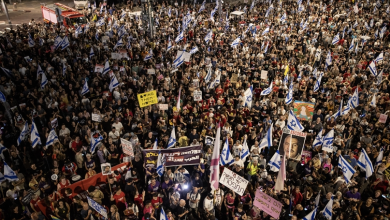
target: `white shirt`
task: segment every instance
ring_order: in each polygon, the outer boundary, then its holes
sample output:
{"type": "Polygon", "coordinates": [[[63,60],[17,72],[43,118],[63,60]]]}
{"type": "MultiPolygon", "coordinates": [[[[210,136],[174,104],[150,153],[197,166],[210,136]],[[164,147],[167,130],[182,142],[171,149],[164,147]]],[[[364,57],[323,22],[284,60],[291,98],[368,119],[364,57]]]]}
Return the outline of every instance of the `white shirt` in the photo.
{"type": "Polygon", "coordinates": [[[213,199],[210,199],[210,200],[206,197],[204,200],[203,205],[205,210],[210,211],[212,211],[214,208],[213,199]]]}
{"type": "Polygon", "coordinates": [[[200,195],[199,191],[198,193],[191,193],[193,192],[189,193],[189,206],[192,208],[198,208],[198,204],[200,199],[200,195]],[[190,201],[193,200],[198,200],[198,202],[194,203],[190,201]]]}

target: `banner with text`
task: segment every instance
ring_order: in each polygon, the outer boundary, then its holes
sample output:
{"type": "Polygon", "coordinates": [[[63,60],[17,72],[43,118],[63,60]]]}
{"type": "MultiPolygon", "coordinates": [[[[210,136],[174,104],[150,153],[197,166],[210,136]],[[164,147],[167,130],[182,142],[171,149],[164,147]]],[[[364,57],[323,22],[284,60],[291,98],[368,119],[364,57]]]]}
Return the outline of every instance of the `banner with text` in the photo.
{"type": "Polygon", "coordinates": [[[248,180],[235,173],[230,170],[225,168],[220,178],[220,180],[219,182],[235,192],[241,196],[243,195],[248,184],[248,180]]]}
{"type": "Polygon", "coordinates": [[[132,147],[132,143],[131,142],[126,140],[122,138],[121,139],[121,145],[124,153],[130,156],[130,157],[134,157],[134,151],[132,147]]]}
{"type": "Polygon", "coordinates": [[[281,203],[265,193],[259,190],[257,190],[255,196],[254,205],[259,208],[259,209],[264,211],[271,216],[276,219],[280,219],[279,218],[282,208],[282,203],[281,203]]]}
{"type": "Polygon", "coordinates": [[[145,166],[149,166],[156,167],[157,163],[158,153],[161,151],[166,160],[165,165],[165,167],[178,166],[191,165],[198,164],[200,163],[201,153],[201,146],[191,146],[189,147],[176,148],[170,149],[148,150],[143,150],[143,153],[145,166]]]}

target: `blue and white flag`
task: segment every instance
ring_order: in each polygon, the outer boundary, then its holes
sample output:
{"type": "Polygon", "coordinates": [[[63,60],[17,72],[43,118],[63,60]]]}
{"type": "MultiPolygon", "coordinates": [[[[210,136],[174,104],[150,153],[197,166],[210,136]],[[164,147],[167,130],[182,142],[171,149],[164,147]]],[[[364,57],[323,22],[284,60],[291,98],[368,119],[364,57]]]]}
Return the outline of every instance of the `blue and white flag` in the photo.
{"type": "Polygon", "coordinates": [[[177,43],[181,41],[184,37],[184,34],[182,30],[179,35],[176,37],[175,42],[177,43]]]}
{"type": "Polygon", "coordinates": [[[260,153],[262,149],[266,147],[268,147],[268,150],[272,145],[272,137],[273,127],[273,123],[272,123],[265,136],[262,140],[260,144],[259,145],[259,151],[260,153]]]}
{"type": "Polygon", "coordinates": [[[353,51],[354,49],[354,45],[355,47],[354,42],[355,39],[354,38],[351,42],[351,44],[349,48],[349,52],[353,51]]]}
{"type": "Polygon", "coordinates": [[[377,156],[375,166],[377,166],[381,164],[382,164],[383,156],[384,158],[384,149],[385,148],[381,147],[378,157],[377,156]]]}
{"type": "Polygon", "coordinates": [[[280,154],[278,150],[277,150],[273,156],[272,157],[268,164],[270,166],[270,170],[274,172],[278,172],[280,169],[281,163],[282,163],[280,154]]]}
{"type": "Polygon", "coordinates": [[[281,16],[280,21],[282,23],[284,23],[285,22],[287,17],[286,12],[281,16]]]}
{"type": "Polygon", "coordinates": [[[45,41],[41,38],[39,38],[39,45],[42,46],[44,45],[45,41]]]}
{"type": "Polygon", "coordinates": [[[288,82],[288,74],[286,74],[282,82],[284,86],[286,86],[288,82]]]}
{"type": "Polygon", "coordinates": [[[381,52],[374,61],[377,62],[384,60],[383,59],[383,52],[381,52]]]}
{"type": "Polygon", "coordinates": [[[323,73],[320,73],[318,78],[317,79],[317,80],[314,87],[314,92],[317,92],[319,89],[321,84],[322,76],[323,78],[323,73]]]}
{"type": "Polygon", "coordinates": [[[266,89],[262,91],[260,95],[269,95],[273,90],[273,80],[270,84],[270,86],[266,89]]]}
{"type": "Polygon", "coordinates": [[[171,135],[168,142],[167,149],[174,147],[176,143],[175,127],[173,125],[173,128],[171,134],[171,135]]]}
{"type": "Polygon", "coordinates": [[[108,60],[105,62],[105,63],[102,74],[103,75],[109,72],[110,70],[110,68],[108,60]]]}
{"type": "Polygon", "coordinates": [[[253,86],[251,85],[244,93],[245,102],[244,105],[246,106],[250,109],[251,109],[253,96],[253,86]]]}
{"type": "Polygon", "coordinates": [[[3,161],[4,165],[4,178],[10,181],[10,182],[14,181],[18,181],[19,180],[16,174],[8,165],[5,161],[3,161]]]}
{"type": "Polygon", "coordinates": [[[323,138],[322,150],[331,153],[333,152],[334,133],[334,129],[333,129],[329,131],[323,138]]]}
{"type": "Polygon", "coordinates": [[[286,99],[285,97],[285,101],[286,105],[288,105],[292,102],[293,98],[293,81],[291,81],[287,94],[286,99]]]}
{"type": "Polygon", "coordinates": [[[124,46],[124,44],[122,38],[120,38],[114,47],[113,49],[114,51],[117,47],[124,46]]]}
{"type": "Polygon", "coordinates": [[[176,69],[177,68],[183,64],[184,63],[184,59],[185,59],[183,55],[184,53],[184,51],[173,61],[173,65],[176,69]]]}
{"type": "Polygon", "coordinates": [[[98,137],[96,138],[93,137],[93,134],[91,134],[90,152],[93,154],[97,146],[103,139],[103,138],[98,132],[98,137]]]}
{"type": "Polygon", "coordinates": [[[93,49],[93,48],[92,46],[89,54],[89,58],[91,59],[91,57],[95,55],[93,49]]]}
{"type": "Polygon", "coordinates": [[[54,44],[55,50],[59,48],[61,46],[63,39],[59,36],[57,36],[54,41],[54,44]]]}
{"type": "Polygon", "coordinates": [[[343,30],[343,34],[342,37],[344,40],[345,31],[347,27],[346,25],[343,30]]]}
{"type": "Polygon", "coordinates": [[[167,53],[171,48],[172,50],[172,43],[170,39],[170,35],[168,38],[168,42],[167,53]]]}
{"type": "Polygon", "coordinates": [[[353,95],[349,101],[351,106],[354,108],[356,108],[359,104],[358,88],[357,87],[353,95]]]}
{"type": "Polygon", "coordinates": [[[298,7],[297,13],[298,12],[299,13],[303,11],[304,9],[304,7],[301,3],[298,7]]]}
{"type": "Polygon", "coordinates": [[[355,170],[348,161],[345,160],[342,155],[339,156],[338,167],[340,167],[343,173],[344,178],[347,184],[349,184],[351,178],[356,171],[355,170]]]}
{"type": "MultiPolygon", "coordinates": [[[[165,155],[163,155],[161,151],[158,154],[157,164],[157,168],[156,171],[158,175],[159,176],[161,177],[163,175],[164,171],[165,159],[165,155]]],[[[156,140],[157,142],[157,139],[156,140]]]]}
{"type": "Polygon", "coordinates": [[[78,38],[78,35],[83,33],[82,26],[78,26],[78,27],[75,31],[75,37],[78,38]]]}
{"type": "Polygon", "coordinates": [[[145,56],[144,61],[148,61],[149,60],[153,57],[153,53],[152,49],[150,49],[149,53],[145,56]]]}
{"type": "Polygon", "coordinates": [[[102,206],[98,203],[89,197],[87,195],[87,198],[89,206],[101,215],[106,219],[108,219],[107,216],[107,210],[102,206]]]}
{"type": "Polygon", "coordinates": [[[28,43],[29,47],[34,47],[35,45],[34,39],[32,38],[30,32],[28,35],[28,43]]]}
{"type": "Polygon", "coordinates": [[[65,36],[62,41],[61,46],[62,48],[61,49],[63,50],[70,46],[69,40],[67,36],[65,36]]]}
{"type": "Polygon", "coordinates": [[[85,82],[82,88],[81,94],[82,96],[89,92],[89,89],[87,80],[85,80],[85,82]]]}
{"type": "Polygon", "coordinates": [[[196,45],[195,47],[191,49],[190,54],[194,54],[199,51],[198,47],[196,45]]]}
{"type": "Polygon", "coordinates": [[[96,31],[95,38],[98,42],[99,40],[99,33],[100,32],[96,31]]]}
{"type": "Polygon", "coordinates": [[[233,41],[231,45],[231,47],[235,47],[234,48],[239,45],[241,41],[240,37],[239,37],[233,41]]]}
{"type": "Polygon", "coordinates": [[[25,140],[25,139],[27,136],[29,132],[28,122],[26,121],[24,126],[17,140],[17,145],[20,146],[20,143],[25,140]]]}
{"type": "Polygon", "coordinates": [[[302,4],[302,0],[298,0],[297,2],[297,6],[298,5],[302,4]]]}
{"type": "Polygon", "coordinates": [[[213,31],[212,33],[212,29],[205,37],[204,39],[206,43],[210,42],[208,41],[212,39],[213,31]]]}
{"type": "Polygon", "coordinates": [[[169,220],[169,219],[166,214],[163,208],[164,207],[161,207],[160,218],[160,220],[169,220]]]}
{"type": "MultiPolygon", "coordinates": [[[[332,219],[332,215],[333,199],[333,195],[331,199],[330,199],[322,212],[323,216],[325,216],[326,219],[332,219]]],[[[340,157],[342,157],[341,155],[340,157]]]]}
{"type": "Polygon", "coordinates": [[[357,162],[357,164],[360,168],[366,172],[366,179],[370,177],[374,172],[374,169],[371,161],[367,153],[363,148],[361,152],[361,153],[357,162]]]}
{"type": "Polygon", "coordinates": [[[304,220],[315,220],[316,213],[317,211],[317,207],[315,208],[307,215],[302,219],[304,220]]]}
{"type": "Polygon", "coordinates": [[[251,6],[250,5],[250,10],[251,12],[254,7],[255,5],[255,0],[253,0],[251,6]]]}
{"type": "Polygon", "coordinates": [[[121,16],[120,14],[120,19],[124,19],[127,13],[125,12],[127,11],[122,11],[121,16]]]}
{"type": "Polygon", "coordinates": [[[0,101],[4,103],[5,101],[6,103],[6,98],[4,94],[0,91],[0,101]]]}
{"type": "Polygon", "coordinates": [[[313,143],[313,148],[318,147],[316,146],[321,146],[323,143],[323,129],[321,129],[321,130],[317,135],[313,143]]]}
{"type": "Polygon", "coordinates": [[[370,27],[372,28],[374,25],[374,21],[373,17],[370,21],[370,27]]]}
{"type": "Polygon", "coordinates": [[[37,144],[41,144],[41,141],[40,136],[35,123],[36,122],[32,121],[32,125],[30,135],[30,139],[32,144],[32,148],[35,148],[37,144]]]}
{"type": "Polygon", "coordinates": [[[379,30],[377,29],[374,34],[376,40],[379,36],[379,30]]]}
{"type": "Polygon", "coordinates": [[[370,106],[376,107],[376,95],[374,94],[370,103],[370,106]]]}
{"type": "Polygon", "coordinates": [[[153,150],[157,150],[158,148],[158,139],[156,138],[153,146],[153,150]]]}
{"type": "Polygon", "coordinates": [[[338,43],[340,41],[339,34],[335,35],[335,36],[332,41],[332,45],[334,45],[338,43]]]}
{"type": "Polygon", "coordinates": [[[369,32],[370,28],[367,22],[366,21],[364,25],[365,27],[369,32]]]}
{"type": "Polygon", "coordinates": [[[214,23],[214,16],[217,10],[215,7],[211,12],[210,17],[210,18],[214,23]]]}
{"type": "Polygon", "coordinates": [[[54,144],[54,141],[58,140],[58,137],[54,129],[55,128],[52,128],[47,138],[46,143],[46,147],[50,147],[49,146],[54,144]]]}
{"type": "Polygon", "coordinates": [[[262,36],[268,33],[269,33],[270,30],[268,26],[262,33],[262,36]]]}
{"type": "Polygon", "coordinates": [[[288,130],[289,129],[294,131],[298,131],[300,132],[304,130],[304,127],[303,127],[298,119],[294,114],[292,110],[291,111],[290,109],[288,118],[287,123],[288,130]]]}
{"type": "Polygon", "coordinates": [[[110,82],[109,86],[110,92],[112,92],[114,88],[118,87],[119,85],[119,83],[114,73],[113,76],[110,82]]]}
{"type": "MultiPolygon", "coordinates": [[[[7,148],[0,143],[0,157],[4,160],[5,159],[4,156],[3,152],[9,149],[7,149],[7,148]]],[[[1,183],[1,178],[0,181],[1,183]]]]}
{"type": "Polygon", "coordinates": [[[170,19],[172,12],[171,11],[171,7],[169,7],[168,12],[168,16],[170,19]]]}
{"type": "Polygon", "coordinates": [[[204,1],[201,6],[198,12],[199,13],[201,13],[204,9],[205,11],[205,7],[206,1],[204,1]]]}
{"type": "Polygon", "coordinates": [[[354,29],[358,26],[358,24],[357,20],[356,20],[353,26],[353,30],[354,29]]]}
{"type": "Polygon", "coordinates": [[[234,159],[230,152],[229,147],[228,139],[227,137],[221,153],[220,154],[220,165],[225,166],[225,165],[227,166],[234,162],[234,159]]]}
{"type": "Polygon", "coordinates": [[[245,138],[243,145],[241,146],[243,146],[240,153],[240,159],[244,162],[245,162],[247,157],[248,157],[250,152],[249,151],[248,145],[246,140],[245,138]]]}
{"type": "Polygon", "coordinates": [[[103,17],[96,22],[96,27],[99,27],[105,24],[104,18],[103,17]]]}
{"type": "Polygon", "coordinates": [[[41,89],[45,89],[44,88],[46,84],[47,86],[48,80],[46,76],[45,73],[42,73],[41,84],[40,83],[41,89]]]}
{"type": "Polygon", "coordinates": [[[377,78],[377,80],[376,84],[379,84],[377,85],[381,84],[383,75],[383,68],[379,74],[378,74],[376,78],[377,78]]]}

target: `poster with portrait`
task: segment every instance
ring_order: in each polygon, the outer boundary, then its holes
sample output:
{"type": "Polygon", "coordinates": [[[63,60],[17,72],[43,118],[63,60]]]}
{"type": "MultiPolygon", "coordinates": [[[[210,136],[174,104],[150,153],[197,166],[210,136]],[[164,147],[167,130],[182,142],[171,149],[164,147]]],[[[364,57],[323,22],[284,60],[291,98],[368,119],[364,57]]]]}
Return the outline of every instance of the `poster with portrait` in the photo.
{"type": "Polygon", "coordinates": [[[304,147],[306,137],[306,133],[303,132],[293,131],[286,129],[287,130],[283,130],[283,133],[280,140],[279,145],[278,152],[279,150],[280,155],[286,155],[286,159],[290,159],[298,161],[301,161],[302,152],[304,147]]]}
{"type": "Polygon", "coordinates": [[[105,163],[101,164],[102,175],[111,175],[111,164],[109,163],[105,163]]]}
{"type": "Polygon", "coordinates": [[[303,120],[306,121],[311,122],[312,118],[313,118],[315,103],[309,102],[298,101],[294,101],[293,105],[294,109],[294,113],[299,120],[303,120]]]}

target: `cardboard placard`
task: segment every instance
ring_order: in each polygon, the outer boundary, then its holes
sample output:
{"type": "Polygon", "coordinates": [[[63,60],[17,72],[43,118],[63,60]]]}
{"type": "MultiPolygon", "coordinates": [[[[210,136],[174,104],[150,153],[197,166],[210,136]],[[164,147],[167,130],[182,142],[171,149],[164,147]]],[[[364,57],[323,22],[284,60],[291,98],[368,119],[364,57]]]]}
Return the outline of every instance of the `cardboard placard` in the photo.
{"type": "Polygon", "coordinates": [[[92,113],[92,121],[99,122],[103,121],[102,120],[102,119],[101,115],[92,113]]]}
{"type": "Polygon", "coordinates": [[[258,189],[256,192],[254,201],[254,205],[265,212],[271,216],[276,219],[279,219],[280,214],[283,206],[282,203],[281,203],[270,196],[263,192],[258,189]]]}
{"type": "Polygon", "coordinates": [[[260,75],[261,79],[267,79],[268,77],[268,71],[261,70],[261,77],[260,75]]]}
{"type": "Polygon", "coordinates": [[[238,74],[233,73],[230,81],[233,83],[237,83],[238,79],[238,74]]]}
{"type": "Polygon", "coordinates": [[[201,101],[202,99],[202,91],[194,91],[193,94],[194,101],[201,101]]]}
{"type": "Polygon", "coordinates": [[[379,120],[380,123],[386,123],[387,119],[388,116],[384,114],[381,114],[379,120]]]}
{"type": "Polygon", "coordinates": [[[156,90],[155,90],[144,93],[138,94],[137,95],[138,101],[141,108],[144,107],[155,104],[159,103],[158,102],[156,92],[156,90]]]}
{"type": "Polygon", "coordinates": [[[147,74],[155,74],[155,69],[147,69],[147,74]]]}
{"type": "Polygon", "coordinates": [[[101,65],[97,64],[96,63],[94,72],[97,72],[102,73],[104,68],[104,65],[101,65]]]}
{"type": "Polygon", "coordinates": [[[219,182],[224,185],[238,194],[242,196],[244,194],[245,190],[246,189],[249,182],[249,181],[237,174],[228,169],[224,169],[219,182]]]}
{"type": "Polygon", "coordinates": [[[131,157],[134,157],[134,151],[132,147],[132,143],[131,142],[126,140],[122,138],[121,139],[121,144],[123,152],[131,157]]]}
{"type": "Polygon", "coordinates": [[[168,104],[159,104],[159,109],[162,110],[168,110],[168,104]]]}

